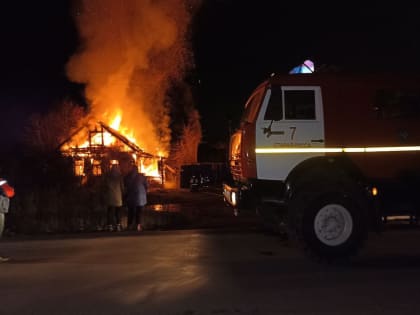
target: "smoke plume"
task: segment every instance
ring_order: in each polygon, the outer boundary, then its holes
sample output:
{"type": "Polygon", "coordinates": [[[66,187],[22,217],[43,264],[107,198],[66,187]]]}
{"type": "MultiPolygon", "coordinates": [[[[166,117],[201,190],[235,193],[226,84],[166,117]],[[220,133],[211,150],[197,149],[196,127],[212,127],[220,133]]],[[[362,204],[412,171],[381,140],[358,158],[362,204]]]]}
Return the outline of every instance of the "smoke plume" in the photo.
{"type": "Polygon", "coordinates": [[[109,124],[121,114],[120,131],[132,131],[138,145],[147,152],[152,153],[168,152],[170,140],[169,120],[169,106],[165,97],[171,81],[181,80],[186,71],[192,64],[192,56],[189,50],[187,36],[191,15],[192,4],[186,0],[81,0],[75,6],[75,18],[81,42],[78,52],[71,57],[67,65],[67,73],[70,80],[86,84],[86,97],[90,105],[90,113],[96,119],[109,124]]]}

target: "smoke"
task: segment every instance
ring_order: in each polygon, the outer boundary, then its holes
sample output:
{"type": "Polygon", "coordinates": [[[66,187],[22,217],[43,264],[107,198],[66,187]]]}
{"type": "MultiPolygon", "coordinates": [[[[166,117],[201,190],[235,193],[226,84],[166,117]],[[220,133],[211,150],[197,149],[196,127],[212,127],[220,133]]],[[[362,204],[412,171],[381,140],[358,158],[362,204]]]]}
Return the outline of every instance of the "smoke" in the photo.
{"type": "Polygon", "coordinates": [[[86,84],[86,97],[90,105],[90,112],[95,119],[111,124],[117,115],[121,115],[121,131],[131,131],[139,146],[150,153],[168,152],[171,134],[169,127],[170,122],[169,113],[170,105],[167,100],[166,95],[170,82],[180,80],[192,64],[192,56],[188,43],[188,29],[194,5],[189,0],[81,0],[75,6],[75,18],[81,41],[78,52],[71,57],[67,65],[67,74],[70,80],[86,84]]]}

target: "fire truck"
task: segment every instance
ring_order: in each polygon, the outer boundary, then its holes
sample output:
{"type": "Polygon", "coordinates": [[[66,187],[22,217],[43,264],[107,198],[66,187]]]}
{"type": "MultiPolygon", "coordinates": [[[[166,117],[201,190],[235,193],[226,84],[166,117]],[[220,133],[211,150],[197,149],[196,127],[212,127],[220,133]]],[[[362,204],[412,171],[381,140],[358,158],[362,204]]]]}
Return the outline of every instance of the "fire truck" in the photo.
{"type": "Polygon", "coordinates": [[[247,210],[255,211],[274,227],[284,230],[290,240],[295,240],[313,257],[330,260],[346,258],[356,253],[366,241],[369,232],[382,230],[385,218],[391,215],[409,215],[414,223],[420,213],[420,93],[420,77],[416,75],[398,74],[354,74],[313,72],[309,74],[293,74],[273,75],[257,87],[247,100],[239,127],[231,136],[229,158],[231,180],[223,184],[224,199],[234,210],[236,215],[247,210]]]}

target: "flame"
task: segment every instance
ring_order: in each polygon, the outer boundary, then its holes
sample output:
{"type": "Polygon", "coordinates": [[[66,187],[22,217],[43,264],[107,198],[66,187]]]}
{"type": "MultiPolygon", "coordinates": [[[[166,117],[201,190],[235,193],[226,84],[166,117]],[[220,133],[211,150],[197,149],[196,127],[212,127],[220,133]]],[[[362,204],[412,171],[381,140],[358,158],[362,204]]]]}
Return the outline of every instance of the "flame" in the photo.
{"type": "MultiPolygon", "coordinates": [[[[153,161],[132,155],[141,171],[151,176],[159,175],[159,157],[167,157],[170,150],[171,135],[170,124],[170,106],[168,102],[167,93],[173,82],[182,81],[186,71],[193,66],[193,58],[188,41],[188,29],[194,8],[198,9],[199,1],[189,0],[128,0],[124,1],[106,0],[80,0],[75,6],[74,16],[81,42],[80,48],[69,60],[66,66],[66,74],[71,81],[85,84],[85,95],[90,107],[90,115],[95,118],[89,125],[97,126],[99,120],[113,129],[146,152],[157,157],[153,161]]],[[[96,146],[118,146],[120,141],[107,131],[98,129],[97,133],[90,131],[88,138],[85,134],[69,146],[80,148],[87,148],[91,145],[96,146]]]]}
{"type": "Polygon", "coordinates": [[[153,177],[160,177],[161,175],[158,168],[157,160],[155,160],[156,163],[145,164],[143,160],[140,166],[140,171],[148,176],[153,177]]]}
{"type": "MultiPolygon", "coordinates": [[[[169,107],[166,93],[174,81],[181,80],[186,70],[193,65],[190,47],[187,42],[188,28],[192,12],[192,0],[146,0],[142,1],[130,0],[125,1],[103,0],[83,0],[77,3],[75,19],[82,43],[81,48],[70,59],[67,65],[67,74],[71,81],[78,82],[86,84],[86,97],[90,105],[90,114],[114,129],[147,152],[156,155],[168,155],[171,137],[169,107]]],[[[94,143],[110,145],[111,139],[94,138],[94,143]]]]}
{"type": "MultiPolygon", "coordinates": [[[[165,152],[157,148],[157,157],[155,158],[140,159],[139,162],[137,156],[134,152],[132,156],[135,162],[137,162],[139,167],[139,171],[150,177],[155,178],[160,181],[161,179],[161,174],[159,169],[159,165],[158,161],[167,154],[165,152]]],[[[123,115],[121,111],[117,109],[117,112],[113,118],[109,122],[109,126],[113,129],[117,131],[122,135],[135,144],[141,148],[143,147],[142,143],[137,140],[134,135],[134,131],[127,128],[123,127],[122,123],[123,119],[123,115]]],[[[104,135],[104,145],[109,146],[115,144],[115,138],[112,137],[112,135],[106,132],[104,135]]]]}
{"type": "Polygon", "coordinates": [[[116,130],[120,130],[119,129],[121,122],[122,118],[122,114],[119,112],[118,112],[115,117],[110,123],[110,127],[116,130]]]}
{"type": "MultiPolygon", "coordinates": [[[[117,138],[106,130],[102,128],[98,122],[92,120],[88,126],[88,130],[80,135],[76,135],[74,139],[61,147],[62,151],[66,151],[72,148],[78,148],[80,149],[98,146],[112,147],[116,145],[118,140],[117,138]]],[[[150,177],[155,178],[160,181],[162,176],[159,169],[159,162],[165,155],[165,151],[156,148],[157,155],[150,157],[138,156],[138,154],[134,152],[131,156],[133,160],[139,168],[139,171],[150,177]]],[[[127,128],[123,127],[123,115],[121,111],[117,111],[114,117],[108,121],[107,125],[125,137],[140,148],[142,148],[142,143],[134,138],[134,131],[130,130],[127,128]]],[[[77,157],[90,157],[90,163],[93,165],[98,162],[92,158],[88,152],[78,152],[77,157]]],[[[84,173],[82,165],[77,165],[75,171],[80,175],[84,173]]],[[[129,148],[120,145],[119,150],[124,151],[124,149],[128,152],[129,148]]],[[[111,160],[110,164],[118,164],[118,160],[111,160]]],[[[101,175],[98,172],[97,175],[101,175]]]]}
{"type": "Polygon", "coordinates": [[[129,130],[129,129],[122,126],[121,124],[123,116],[120,110],[118,110],[117,113],[114,118],[110,121],[109,126],[113,129],[117,131],[124,136],[133,143],[134,143],[139,146],[139,147],[144,148],[144,144],[138,142],[136,139],[135,135],[134,130],[129,130]]]}

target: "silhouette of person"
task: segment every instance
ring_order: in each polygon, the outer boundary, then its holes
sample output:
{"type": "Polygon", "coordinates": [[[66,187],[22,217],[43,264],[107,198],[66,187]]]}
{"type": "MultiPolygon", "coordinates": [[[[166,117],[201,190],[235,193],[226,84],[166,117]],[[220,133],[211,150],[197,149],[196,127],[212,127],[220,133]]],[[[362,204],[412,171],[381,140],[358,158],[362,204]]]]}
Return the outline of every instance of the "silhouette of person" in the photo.
{"type": "Polygon", "coordinates": [[[109,231],[122,231],[121,220],[121,208],[123,204],[123,193],[124,189],[123,178],[117,164],[113,164],[109,172],[105,176],[105,191],[104,191],[107,209],[107,227],[109,231]]]}
{"type": "Polygon", "coordinates": [[[144,207],[147,203],[147,198],[148,184],[146,176],[145,177],[143,173],[139,173],[136,165],[133,165],[130,171],[126,176],[124,180],[126,189],[125,200],[127,207],[128,212],[127,223],[129,229],[132,230],[143,231],[142,223],[142,216],[144,207]]]}

